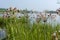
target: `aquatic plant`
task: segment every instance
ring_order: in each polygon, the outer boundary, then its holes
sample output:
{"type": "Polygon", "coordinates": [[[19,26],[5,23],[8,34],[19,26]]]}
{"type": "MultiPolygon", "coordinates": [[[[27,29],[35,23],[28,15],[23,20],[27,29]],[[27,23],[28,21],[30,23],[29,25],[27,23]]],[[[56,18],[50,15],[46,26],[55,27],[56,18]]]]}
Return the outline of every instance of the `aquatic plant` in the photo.
{"type": "Polygon", "coordinates": [[[8,38],[7,36],[7,40],[52,40],[52,35],[51,35],[54,31],[59,30],[60,30],[59,27],[60,29],[60,25],[55,26],[57,27],[52,27],[51,25],[46,23],[42,24],[41,22],[39,23],[33,23],[33,25],[31,27],[30,21],[27,19],[29,18],[23,17],[19,19],[17,18],[9,18],[5,19],[1,18],[0,19],[1,22],[0,23],[5,23],[4,24],[0,24],[0,25],[4,25],[3,26],[6,30],[8,38]]]}

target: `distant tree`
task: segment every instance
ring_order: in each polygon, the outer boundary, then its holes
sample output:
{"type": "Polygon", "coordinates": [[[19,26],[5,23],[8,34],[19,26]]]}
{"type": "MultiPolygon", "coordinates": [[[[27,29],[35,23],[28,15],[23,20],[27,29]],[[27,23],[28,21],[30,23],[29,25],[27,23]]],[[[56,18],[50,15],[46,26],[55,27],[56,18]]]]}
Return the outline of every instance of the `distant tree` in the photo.
{"type": "Polygon", "coordinates": [[[5,12],[7,10],[4,8],[0,8],[0,12],[5,12]]]}

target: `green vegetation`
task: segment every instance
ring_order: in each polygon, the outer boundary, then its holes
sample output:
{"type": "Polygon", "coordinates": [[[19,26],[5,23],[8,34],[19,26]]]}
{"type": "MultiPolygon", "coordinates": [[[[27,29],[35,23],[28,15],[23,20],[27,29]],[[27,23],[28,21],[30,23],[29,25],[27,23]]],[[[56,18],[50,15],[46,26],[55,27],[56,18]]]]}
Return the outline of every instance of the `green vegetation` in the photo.
{"type": "Polygon", "coordinates": [[[6,30],[8,36],[7,40],[51,40],[52,36],[51,38],[52,33],[59,30],[60,26],[58,25],[55,27],[54,28],[50,25],[45,23],[45,24],[38,23],[38,24],[35,23],[31,26],[30,22],[29,22],[28,18],[23,17],[19,19],[15,18],[6,18],[8,19],[4,18],[6,19],[0,18],[0,25],[1,25],[0,28],[6,28],[7,32],[6,30]],[[1,24],[1,23],[2,23],[3,24],[1,24]],[[2,25],[3,25],[3,26],[2,27],[2,25]]]}
{"type": "MultiPolygon", "coordinates": [[[[24,14],[27,13],[37,13],[39,11],[34,11],[26,9],[22,10],[16,10],[16,11],[20,11],[19,12],[24,14]]],[[[0,8],[0,13],[2,13],[7,11],[9,10],[6,10],[10,8],[4,9],[6,8],[0,8]]],[[[11,9],[13,10],[9,12],[13,12],[15,10],[11,9]]]]}
{"type": "Polygon", "coordinates": [[[6,11],[6,9],[4,8],[0,8],[0,13],[2,13],[6,11]]]}

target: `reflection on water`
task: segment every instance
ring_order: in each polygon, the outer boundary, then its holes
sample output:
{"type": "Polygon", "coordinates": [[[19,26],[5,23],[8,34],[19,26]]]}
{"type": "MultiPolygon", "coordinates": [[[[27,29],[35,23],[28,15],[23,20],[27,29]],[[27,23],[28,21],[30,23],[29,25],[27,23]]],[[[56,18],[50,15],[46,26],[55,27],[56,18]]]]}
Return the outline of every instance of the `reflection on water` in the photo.
{"type": "Polygon", "coordinates": [[[0,17],[2,17],[4,15],[0,13],[0,17]]]}

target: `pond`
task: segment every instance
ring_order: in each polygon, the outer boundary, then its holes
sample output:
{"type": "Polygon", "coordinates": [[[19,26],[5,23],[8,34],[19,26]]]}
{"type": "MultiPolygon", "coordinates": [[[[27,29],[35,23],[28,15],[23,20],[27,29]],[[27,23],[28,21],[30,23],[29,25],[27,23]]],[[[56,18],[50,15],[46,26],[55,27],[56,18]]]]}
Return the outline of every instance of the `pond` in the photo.
{"type": "Polygon", "coordinates": [[[0,13],[0,17],[4,16],[2,15],[4,14],[0,13]]]}

